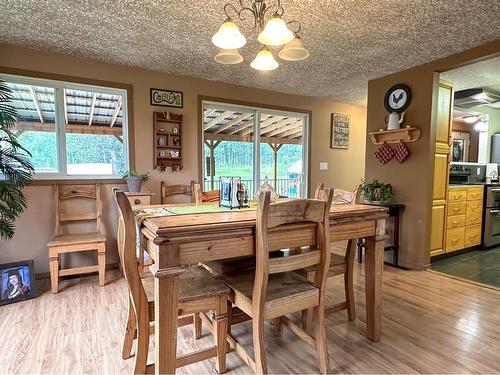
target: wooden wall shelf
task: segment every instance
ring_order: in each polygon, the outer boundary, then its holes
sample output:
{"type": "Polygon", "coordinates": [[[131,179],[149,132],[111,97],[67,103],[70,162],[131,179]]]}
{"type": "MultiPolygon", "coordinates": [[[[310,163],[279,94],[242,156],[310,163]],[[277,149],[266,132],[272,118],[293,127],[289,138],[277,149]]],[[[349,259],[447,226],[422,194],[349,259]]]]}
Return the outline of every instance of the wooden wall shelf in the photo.
{"type": "Polygon", "coordinates": [[[420,139],[421,133],[421,129],[413,127],[405,127],[405,128],[390,130],[371,132],[370,133],[372,141],[375,145],[380,145],[384,143],[398,143],[402,142],[409,143],[415,142],[420,139]]]}
{"type": "Polygon", "coordinates": [[[162,171],[168,168],[172,168],[172,170],[183,169],[182,156],[182,128],[183,116],[171,113],[169,118],[167,119],[163,112],[153,112],[154,128],[154,134],[153,138],[154,142],[154,166],[162,171]],[[178,156],[172,156],[172,153],[177,153],[178,156]]]}

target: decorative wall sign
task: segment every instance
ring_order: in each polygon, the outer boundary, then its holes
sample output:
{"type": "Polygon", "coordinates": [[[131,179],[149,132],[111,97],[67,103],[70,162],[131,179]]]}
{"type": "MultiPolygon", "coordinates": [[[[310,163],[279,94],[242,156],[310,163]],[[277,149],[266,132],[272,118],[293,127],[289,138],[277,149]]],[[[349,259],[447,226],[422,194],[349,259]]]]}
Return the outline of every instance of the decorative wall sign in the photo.
{"type": "Polygon", "coordinates": [[[37,296],[36,290],[34,284],[35,277],[34,272],[34,260],[27,260],[25,261],[10,263],[0,265],[0,305],[3,305],[15,302],[33,298],[37,296]]]}
{"type": "Polygon", "coordinates": [[[331,148],[349,149],[350,122],[350,115],[345,114],[331,113],[331,148]]]}
{"type": "Polygon", "coordinates": [[[161,106],[181,108],[183,107],[183,93],[175,91],[168,90],[156,89],[152,88],[150,91],[150,105],[161,106]]]}

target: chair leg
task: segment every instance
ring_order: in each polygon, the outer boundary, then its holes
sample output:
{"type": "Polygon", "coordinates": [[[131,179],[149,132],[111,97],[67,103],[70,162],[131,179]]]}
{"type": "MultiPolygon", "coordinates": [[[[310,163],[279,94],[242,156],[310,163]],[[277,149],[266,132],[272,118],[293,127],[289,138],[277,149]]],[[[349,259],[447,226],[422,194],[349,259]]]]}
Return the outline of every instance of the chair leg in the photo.
{"type": "Polygon", "coordinates": [[[274,318],[274,336],[282,336],[283,328],[281,317],[276,317],[278,318],[274,318]]]}
{"type": "Polygon", "coordinates": [[[202,334],[202,322],[200,317],[200,313],[194,313],[193,319],[194,321],[194,333],[195,339],[200,339],[202,334]]]}
{"type": "Polygon", "coordinates": [[[253,320],[252,319],[253,339],[254,354],[255,358],[256,372],[258,374],[267,374],[267,363],[265,350],[264,331],[264,320],[263,313],[254,315],[253,320]]]}
{"type": "Polygon", "coordinates": [[[98,265],[99,281],[99,285],[104,287],[105,283],[105,270],[106,262],[105,249],[105,245],[104,243],[100,243],[99,245],[98,243],[98,265]]]}
{"type": "Polygon", "coordinates": [[[226,294],[217,298],[217,307],[214,313],[213,319],[214,333],[214,337],[217,350],[216,370],[220,375],[226,371],[226,355],[228,347],[227,337],[228,331],[228,307],[226,294]]]}
{"type": "Polygon", "coordinates": [[[150,331],[149,327],[147,306],[143,309],[145,310],[137,316],[137,346],[135,358],[134,374],[144,374],[146,373],[148,353],[149,349],[149,341],[150,331]]]}
{"type": "Polygon", "coordinates": [[[132,355],[132,349],[134,338],[136,334],[137,330],[137,323],[135,311],[133,307],[132,301],[129,297],[129,306],[128,315],[125,332],[122,351],[122,359],[129,359],[132,355]]]}
{"type": "Polygon", "coordinates": [[[59,293],[58,292],[59,268],[59,256],[57,255],[55,256],[50,258],[49,261],[49,266],[51,282],[51,289],[53,294],[59,293]]]}
{"type": "Polygon", "coordinates": [[[314,309],[314,334],[316,342],[316,347],[319,361],[319,365],[320,373],[325,374],[330,373],[329,358],[327,347],[326,336],[324,321],[324,306],[315,306],[314,309]]]}
{"type": "Polygon", "coordinates": [[[353,280],[353,269],[355,260],[356,244],[356,240],[350,240],[348,244],[347,264],[347,268],[344,274],[344,282],[346,301],[347,303],[348,319],[353,322],[356,318],[356,312],[354,295],[353,280]]]}
{"type": "Polygon", "coordinates": [[[308,332],[312,326],[313,309],[312,308],[310,309],[306,309],[301,311],[302,327],[304,331],[308,332]]]}

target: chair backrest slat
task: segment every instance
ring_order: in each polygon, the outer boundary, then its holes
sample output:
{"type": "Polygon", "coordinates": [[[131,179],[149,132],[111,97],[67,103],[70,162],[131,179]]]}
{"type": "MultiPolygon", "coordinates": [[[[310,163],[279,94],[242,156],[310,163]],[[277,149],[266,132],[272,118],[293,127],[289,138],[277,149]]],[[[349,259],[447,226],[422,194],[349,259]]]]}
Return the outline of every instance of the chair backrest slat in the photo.
{"type": "Polygon", "coordinates": [[[190,185],[166,185],[164,181],[161,181],[161,203],[165,205],[167,198],[176,195],[185,195],[190,197],[192,203],[197,203],[197,201],[201,202],[201,188],[198,189],[199,185],[192,181],[191,181],[190,185]]]}
{"type": "Polygon", "coordinates": [[[267,224],[267,228],[272,228],[286,224],[305,222],[313,222],[317,223],[322,222],[324,215],[324,202],[319,200],[301,199],[295,199],[290,201],[276,203],[269,206],[267,224]]]}
{"type": "Polygon", "coordinates": [[[321,255],[319,250],[313,250],[306,253],[284,257],[273,258],[269,259],[269,274],[285,272],[291,271],[303,268],[310,267],[319,263],[321,255]]]}
{"type": "Polygon", "coordinates": [[[98,183],[91,185],[64,185],[57,183],[54,188],[55,210],[56,217],[55,220],[55,234],[56,236],[61,234],[61,225],[68,222],[85,221],[96,221],[96,231],[99,232],[101,226],[102,212],[100,190],[100,184],[98,183]],[[81,199],[95,200],[95,210],[91,211],[76,212],[72,211],[65,211],[63,208],[64,202],[72,200],[78,200],[81,199]]]}

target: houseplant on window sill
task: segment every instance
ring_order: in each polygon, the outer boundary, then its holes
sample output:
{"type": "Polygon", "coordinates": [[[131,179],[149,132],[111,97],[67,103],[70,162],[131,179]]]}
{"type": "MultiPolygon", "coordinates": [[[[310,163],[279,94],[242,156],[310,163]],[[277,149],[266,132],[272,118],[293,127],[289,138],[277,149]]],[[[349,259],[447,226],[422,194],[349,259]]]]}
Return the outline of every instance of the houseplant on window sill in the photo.
{"type": "Polygon", "coordinates": [[[375,179],[371,181],[363,181],[361,188],[362,197],[364,202],[370,204],[385,204],[391,201],[394,195],[390,184],[386,184],[375,179]]]}
{"type": "Polygon", "coordinates": [[[4,81],[0,81],[0,239],[10,240],[14,235],[14,222],[27,206],[27,202],[23,192],[23,188],[32,178],[34,172],[34,168],[30,160],[31,154],[18,141],[16,136],[12,131],[15,125],[17,112],[11,104],[11,91],[4,81]]]}
{"type": "Polygon", "coordinates": [[[133,193],[139,192],[141,191],[142,183],[143,182],[145,182],[149,180],[149,174],[144,174],[140,175],[134,170],[128,170],[123,176],[123,180],[124,178],[127,182],[129,192],[135,192],[133,193]]]}

